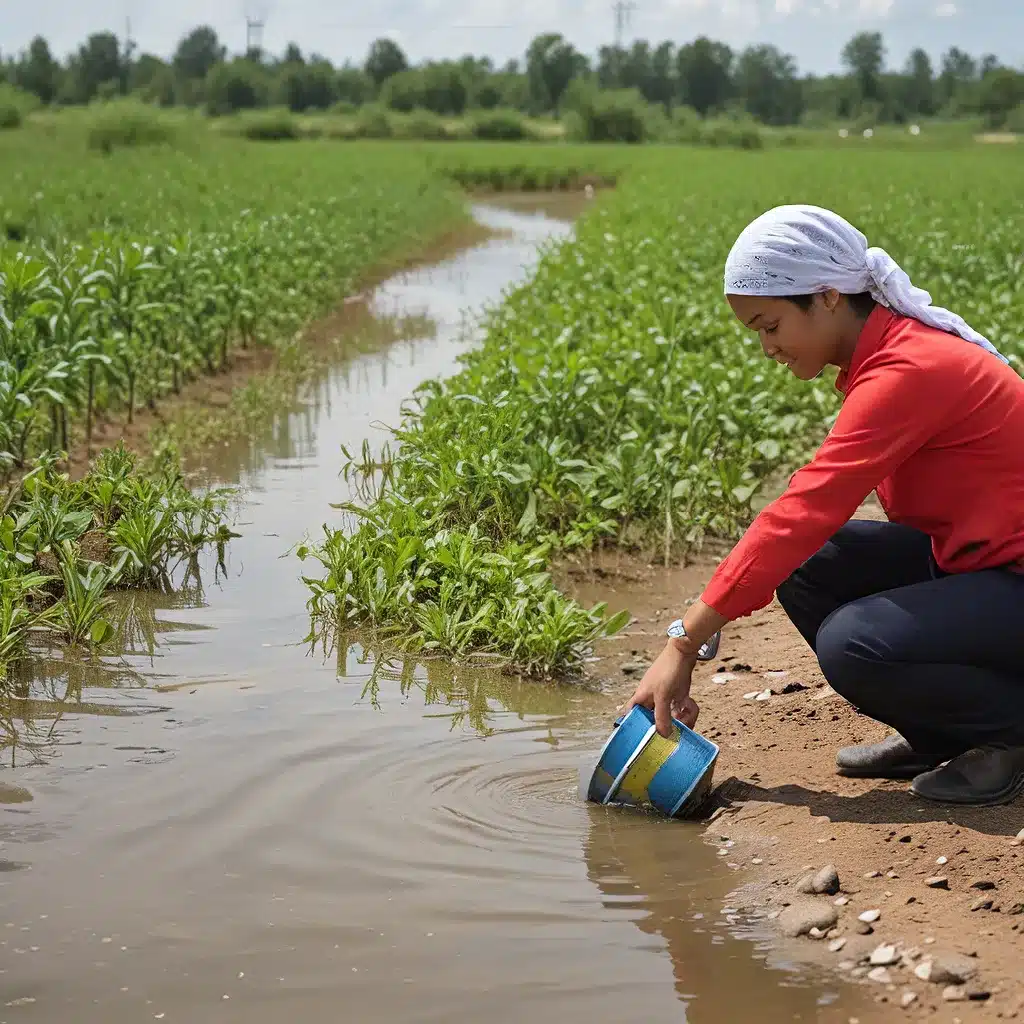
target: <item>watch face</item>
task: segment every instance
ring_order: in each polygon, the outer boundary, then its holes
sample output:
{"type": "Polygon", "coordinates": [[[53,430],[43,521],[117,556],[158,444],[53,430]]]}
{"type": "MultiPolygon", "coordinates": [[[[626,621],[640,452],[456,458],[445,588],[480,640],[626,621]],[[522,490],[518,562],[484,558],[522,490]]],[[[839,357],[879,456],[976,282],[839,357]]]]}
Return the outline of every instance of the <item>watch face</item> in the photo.
{"type": "Polygon", "coordinates": [[[676,620],[667,628],[667,635],[672,638],[680,638],[686,636],[685,630],[683,626],[682,620],[676,620]]]}

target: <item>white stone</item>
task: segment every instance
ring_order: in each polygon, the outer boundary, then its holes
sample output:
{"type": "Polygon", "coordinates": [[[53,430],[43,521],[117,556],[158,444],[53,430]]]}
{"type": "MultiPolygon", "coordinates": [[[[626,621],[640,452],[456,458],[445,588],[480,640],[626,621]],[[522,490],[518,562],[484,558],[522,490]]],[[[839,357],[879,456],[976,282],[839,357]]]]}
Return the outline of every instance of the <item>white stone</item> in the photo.
{"type": "Polygon", "coordinates": [[[877,966],[888,966],[896,963],[899,959],[899,954],[895,945],[882,944],[875,948],[870,955],[869,959],[871,964],[877,966]]]}
{"type": "Polygon", "coordinates": [[[858,915],[858,919],[863,922],[871,924],[878,921],[881,916],[881,911],[877,909],[869,909],[858,915]]]}
{"type": "Polygon", "coordinates": [[[908,990],[903,993],[901,997],[901,1006],[905,1008],[909,1006],[918,999],[916,992],[908,990]]]}
{"type": "Polygon", "coordinates": [[[948,857],[944,856],[941,856],[936,859],[935,863],[940,866],[948,863],[948,857]]]}
{"type": "Polygon", "coordinates": [[[830,942],[828,947],[830,952],[836,953],[842,950],[846,944],[847,940],[845,937],[835,938],[832,942],[830,942]]]}
{"type": "Polygon", "coordinates": [[[890,984],[892,980],[890,973],[885,966],[878,966],[869,971],[867,975],[868,979],[872,981],[884,984],[890,984]]]}

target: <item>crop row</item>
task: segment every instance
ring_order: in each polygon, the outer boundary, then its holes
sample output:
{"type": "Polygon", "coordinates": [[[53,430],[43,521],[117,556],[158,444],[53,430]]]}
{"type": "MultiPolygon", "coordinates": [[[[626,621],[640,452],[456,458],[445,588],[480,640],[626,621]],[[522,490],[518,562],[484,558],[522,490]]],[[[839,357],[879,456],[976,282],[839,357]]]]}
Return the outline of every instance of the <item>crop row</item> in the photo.
{"type": "Polygon", "coordinates": [[[380,639],[453,656],[489,651],[523,671],[545,674],[579,669],[588,645],[603,628],[604,608],[585,613],[556,592],[548,574],[551,555],[610,543],[631,546],[669,561],[699,546],[705,536],[735,537],[752,516],[763,482],[807,455],[834,419],[838,402],[829,378],[806,385],[764,359],[756,338],[733,321],[722,296],[721,268],[733,239],[750,219],[778,202],[810,202],[838,209],[896,257],[915,278],[982,330],[1021,367],[1024,309],[1024,199],[1017,188],[1022,164],[1017,154],[946,154],[940,162],[919,155],[780,152],[757,155],[662,150],[647,153],[581,223],[575,240],[548,251],[533,279],[489,314],[484,344],[467,355],[459,375],[420,388],[395,432],[396,449],[349,460],[348,472],[363,476],[372,498],[343,529],[325,528],[325,539],[300,551],[323,569],[308,579],[312,617],[325,627],[372,629],[380,639]]]}

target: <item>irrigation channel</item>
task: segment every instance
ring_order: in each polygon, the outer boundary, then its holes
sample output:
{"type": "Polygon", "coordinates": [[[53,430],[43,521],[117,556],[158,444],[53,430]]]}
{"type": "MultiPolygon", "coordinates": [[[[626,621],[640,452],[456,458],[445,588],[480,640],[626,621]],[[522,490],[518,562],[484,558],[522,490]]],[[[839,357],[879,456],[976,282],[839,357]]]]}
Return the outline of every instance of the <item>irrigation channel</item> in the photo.
{"type": "Polygon", "coordinates": [[[121,607],[130,624],[124,650],[100,661],[73,661],[43,650],[21,668],[0,719],[0,1022],[304,1022],[625,1022],[847,1020],[859,998],[814,972],[786,962],[766,936],[722,905],[736,877],[689,825],[585,805],[577,795],[581,755],[601,744],[612,710],[599,694],[464,674],[444,664],[376,666],[358,647],[326,659],[307,647],[301,565],[287,550],[334,514],[328,503],[346,498],[338,446],[386,438],[378,423],[396,423],[401,402],[423,378],[449,374],[471,337],[465,318],[527,274],[541,244],[568,235],[578,200],[560,208],[549,199],[544,208],[476,206],[478,220],[501,233],[484,243],[388,280],[371,297],[374,312],[428,314],[437,330],[331,368],[288,416],[269,423],[265,443],[228,445],[211,470],[244,491],[238,530],[223,568],[204,562],[202,580],[177,595],[121,607]]]}

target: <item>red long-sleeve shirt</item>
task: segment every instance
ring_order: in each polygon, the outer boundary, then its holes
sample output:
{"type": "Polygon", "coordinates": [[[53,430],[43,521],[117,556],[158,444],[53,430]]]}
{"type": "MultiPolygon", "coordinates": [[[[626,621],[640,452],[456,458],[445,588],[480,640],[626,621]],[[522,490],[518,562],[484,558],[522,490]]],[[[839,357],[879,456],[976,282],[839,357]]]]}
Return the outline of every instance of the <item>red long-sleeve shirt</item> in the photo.
{"type": "Polygon", "coordinates": [[[936,563],[946,572],[965,572],[1012,564],[1024,570],[1024,380],[1014,370],[978,346],[878,306],[864,326],[849,367],[838,375],[836,386],[845,397],[836,423],[810,463],[793,475],[785,493],[763,510],[715,573],[701,599],[730,621],[770,604],[777,587],[851,517],[873,489],[891,521],[914,527],[930,535],[936,563]]]}

